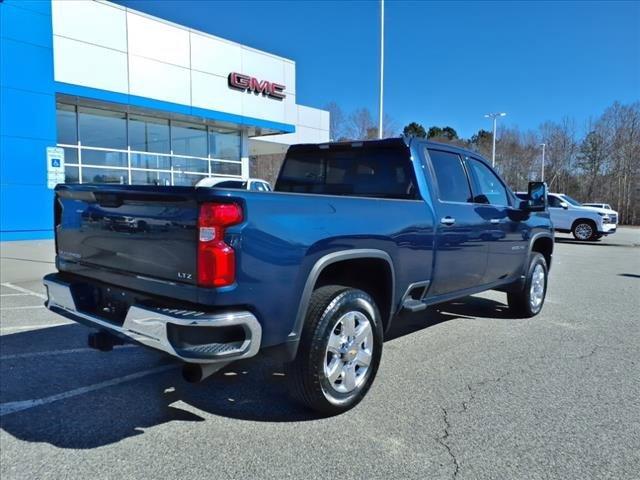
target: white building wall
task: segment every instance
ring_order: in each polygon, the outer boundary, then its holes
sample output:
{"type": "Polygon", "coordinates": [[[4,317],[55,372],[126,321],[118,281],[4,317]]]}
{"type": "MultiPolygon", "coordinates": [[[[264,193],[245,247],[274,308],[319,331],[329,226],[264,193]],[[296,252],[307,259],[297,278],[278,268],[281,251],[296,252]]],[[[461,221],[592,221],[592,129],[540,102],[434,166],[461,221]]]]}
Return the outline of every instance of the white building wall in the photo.
{"type": "Polygon", "coordinates": [[[54,65],[56,81],[111,91],[281,123],[296,125],[299,131],[292,136],[280,135],[271,140],[280,143],[295,140],[328,141],[328,112],[296,104],[295,62],[159,19],[107,2],[87,0],[53,0],[54,65]],[[234,71],[285,85],[286,98],[282,101],[229,88],[227,82],[228,74],[234,71]]]}

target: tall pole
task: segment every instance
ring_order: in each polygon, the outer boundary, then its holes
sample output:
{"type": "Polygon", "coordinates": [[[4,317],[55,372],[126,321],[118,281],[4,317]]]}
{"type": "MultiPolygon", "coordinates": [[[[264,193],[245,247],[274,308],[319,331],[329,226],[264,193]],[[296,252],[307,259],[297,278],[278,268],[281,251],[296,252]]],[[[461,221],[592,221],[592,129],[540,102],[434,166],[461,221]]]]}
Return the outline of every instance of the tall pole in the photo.
{"type": "Polygon", "coordinates": [[[495,163],[496,143],[496,139],[497,121],[497,117],[493,115],[493,124],[492,145],[492,168],[495,168],[495,163]]]}
{"type": "Polygon", "coordinates": [[[542,148],[542,160],[541,177],[541,181],[544,182],[544,178],[545,158],[545,151],[546,143],[543,143],[541,144],[542,148]]]}
{"type": "Polygon", "coordinates": [[[500,117],[506,116],[506,113],[502,112],[497,113],[492,113],[484,114],[485,118],[491,118],[493,121],[492,149],[492,167],[496,168],[495,167],[496,142],[497,126],[497,118],[500,117]]]}
{"type": "Polygon", "coordinates": [[[380,7],[381,7],[380,24],[380,77],[379,100],[379,123],[378,136],[381,140],[383,137],[383,101],[384,79],[384,0],[381,0],[380,7]]]}

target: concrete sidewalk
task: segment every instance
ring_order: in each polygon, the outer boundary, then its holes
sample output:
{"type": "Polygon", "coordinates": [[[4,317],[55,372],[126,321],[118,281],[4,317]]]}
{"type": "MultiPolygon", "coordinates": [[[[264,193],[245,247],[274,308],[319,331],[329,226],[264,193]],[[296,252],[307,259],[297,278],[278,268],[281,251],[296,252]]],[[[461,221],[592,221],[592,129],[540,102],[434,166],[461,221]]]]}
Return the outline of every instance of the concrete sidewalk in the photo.
{"type": "Polygon", "coordinates": [[[36,241],[24,241],[0,242],[0,283],[6,283],[25,282],[41,279],[44,275],[55,271],[55,246],[53,240],[38,240],[36,241]]]}

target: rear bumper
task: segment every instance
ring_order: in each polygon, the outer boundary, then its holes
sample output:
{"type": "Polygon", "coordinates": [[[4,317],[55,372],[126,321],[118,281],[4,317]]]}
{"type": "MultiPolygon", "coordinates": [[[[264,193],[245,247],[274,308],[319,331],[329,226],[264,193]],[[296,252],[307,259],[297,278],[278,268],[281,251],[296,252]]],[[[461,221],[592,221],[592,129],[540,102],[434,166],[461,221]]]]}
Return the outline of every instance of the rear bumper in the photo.
{"type": "Polygon", "coordinates": [[[96,328],[108,331],[118,336],[163,352],[189,363],[208,363],[227,362],[251,357],[257,354],[260,348],[262,333],[261,326],[254,315],[247,311],[231,311],[220,313],[210,313],[172,308],[155,308],[138,305],[131,305],[121,326],[102,317],[79,310],[70,284],[53,274],[45,277],[43,281],[47,291],[46,307],[50,310],[80,323],[96,328]]]}

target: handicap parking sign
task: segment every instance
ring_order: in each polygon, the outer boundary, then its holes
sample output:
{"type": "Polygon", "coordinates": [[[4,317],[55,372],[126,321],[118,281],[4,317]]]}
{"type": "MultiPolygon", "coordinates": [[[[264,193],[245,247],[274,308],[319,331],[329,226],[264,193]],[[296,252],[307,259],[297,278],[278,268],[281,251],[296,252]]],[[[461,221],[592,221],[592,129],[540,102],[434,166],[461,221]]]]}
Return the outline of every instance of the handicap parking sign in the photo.
{"type": "Polygon", "coordinates": [[[46,154],[47,152],[47,184],[48,188],[53,189],[57,184],[64,183],[65,179],[64,158],[64,149],[57,147],[47,147],[46,154]]]}

